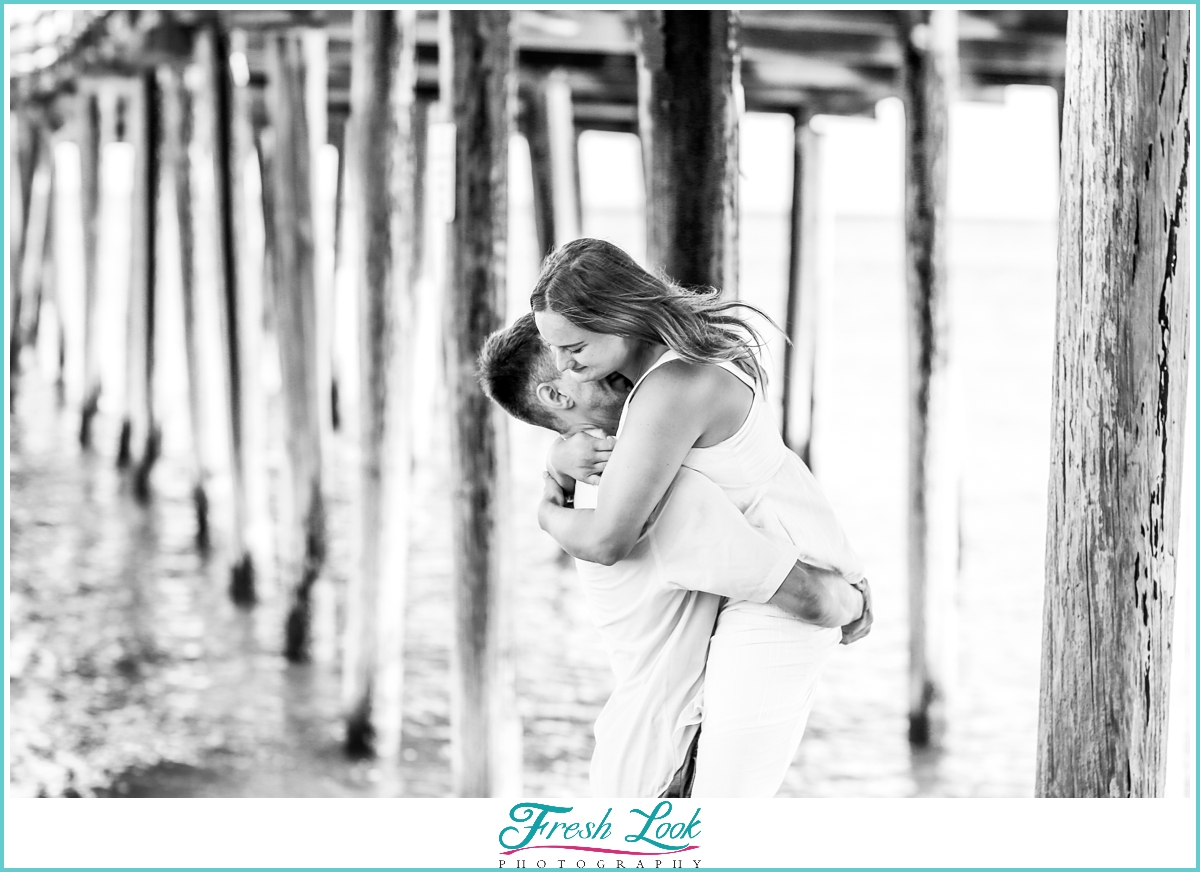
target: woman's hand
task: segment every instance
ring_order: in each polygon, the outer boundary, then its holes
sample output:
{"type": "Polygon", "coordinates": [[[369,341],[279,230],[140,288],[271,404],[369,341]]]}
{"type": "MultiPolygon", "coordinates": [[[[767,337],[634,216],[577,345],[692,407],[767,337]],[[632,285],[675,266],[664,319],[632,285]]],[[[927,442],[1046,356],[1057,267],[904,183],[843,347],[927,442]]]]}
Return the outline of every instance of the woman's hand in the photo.
{"type": "Polygon", "coordinates": [[[551,468],[567,475],[578,481],[599,485],[600,476],[607,464],[616,440],[609,436],[598,438],[581,431],[567,438],[556,441],[549,450],[548,463],[551,468]]]}
{"type": "Polygon", "coordinates": [[[543,472],[543,480],[544,486],[542,495],[538,508],[538,515],[539,525],[543,530],[547,530],[546,518],[548,514],[547,507],[567,508],[567,499],[564,490],[549,472],[543,472]]]}

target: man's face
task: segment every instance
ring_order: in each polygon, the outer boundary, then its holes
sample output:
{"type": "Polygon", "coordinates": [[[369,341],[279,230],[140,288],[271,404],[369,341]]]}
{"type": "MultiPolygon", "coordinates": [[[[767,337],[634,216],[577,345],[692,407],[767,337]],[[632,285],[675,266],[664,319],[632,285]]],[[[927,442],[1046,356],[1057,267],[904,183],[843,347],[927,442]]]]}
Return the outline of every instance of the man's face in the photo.
{"type": "Polygon", "coordinates": [[[570,426],[585,424],[597,425],[610,435],[615,434],[624,404],[631,387],[627,379],[615,374],[609,378],[590,381],[583,381],[571,372],[562,372],[553,384],[555,388],[574,401],[574,407],[556,412],[570,426]]]}

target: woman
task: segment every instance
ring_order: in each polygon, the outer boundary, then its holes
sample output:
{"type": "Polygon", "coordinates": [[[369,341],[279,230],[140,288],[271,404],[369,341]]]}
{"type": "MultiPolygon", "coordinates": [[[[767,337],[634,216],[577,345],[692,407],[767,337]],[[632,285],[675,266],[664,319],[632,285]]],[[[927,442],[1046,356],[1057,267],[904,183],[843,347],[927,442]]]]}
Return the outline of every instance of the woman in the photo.
{"type": "MultiPolygon", "coordinates": [[[[789,536],[800,560],[839,571],[846,579],[841,614],[831,616],[826,628],[803,623],[768,605],[733,602],[722,612],[710,646],[705,685],[706,712],[700,736],[693,796],[773,796],[781,784],[801,738],[820,671],[842,634],[835,628],[860,618],[864,607],[859,562],[807,467],[783,444],[762,399],[764,374],[755,352],[762,338],[739,311],[752,307],[720,300],[714,290],[686,291],[645,271],[620,248],[597,239],[581,239],[564,245],[546,261],[531,298],[535,320],[560,369],[586,381],[622,376],[634,384],[601,482],[596,510],[565,509],[563,493],[551,479],[539,508],[539,523],[567,552],[580,559],[610,565],[630,552],[649,516],[682,465],[703,473],[719,485],[754,525],[789,536]],[[762,694],[763,683],[778,692],[762,694]]],[[[570,450],[564,442],[549,459],[554,468],[571,473],[570,450]]]]}

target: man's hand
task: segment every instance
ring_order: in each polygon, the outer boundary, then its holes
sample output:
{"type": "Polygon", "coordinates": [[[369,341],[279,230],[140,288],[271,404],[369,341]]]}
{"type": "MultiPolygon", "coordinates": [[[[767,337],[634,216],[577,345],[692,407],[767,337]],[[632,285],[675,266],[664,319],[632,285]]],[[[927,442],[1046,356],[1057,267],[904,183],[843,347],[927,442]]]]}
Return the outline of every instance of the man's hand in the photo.
{"type": "Polygon", "coordinates": [[[551,446],[549,461],[553,468],[572,477],[577,481],[598,485],[600,481],[600,475],[606,466],[616,440],[612,437],[596,438],[583,431],[561,440],[551,446]]]}
{"type": "Polygon", "coordinates": [[[856,642],[869,634],[873,623],[873,615],[872,602],[869,584],[865,576],[861,581],[853,586],[861,592],[863,597],[863,610],[861,616],[856,620],[843,626],[841,644],[847,645],[856,642]]]}

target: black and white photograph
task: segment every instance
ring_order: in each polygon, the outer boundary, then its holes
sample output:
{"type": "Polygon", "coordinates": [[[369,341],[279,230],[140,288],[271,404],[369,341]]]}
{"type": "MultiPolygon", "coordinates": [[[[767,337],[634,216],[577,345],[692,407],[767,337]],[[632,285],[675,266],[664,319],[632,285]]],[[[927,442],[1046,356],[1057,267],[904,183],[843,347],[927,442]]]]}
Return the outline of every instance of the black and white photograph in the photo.
{"type": "Polygon", "coordinates": [[[673,802],[689,810],[706,800],[1195,797],[1195,738],[1194,7],[708,6],[99,7],[7,5],[6,541],[7,798],[158,798],[487,798],[673,802]]]}

